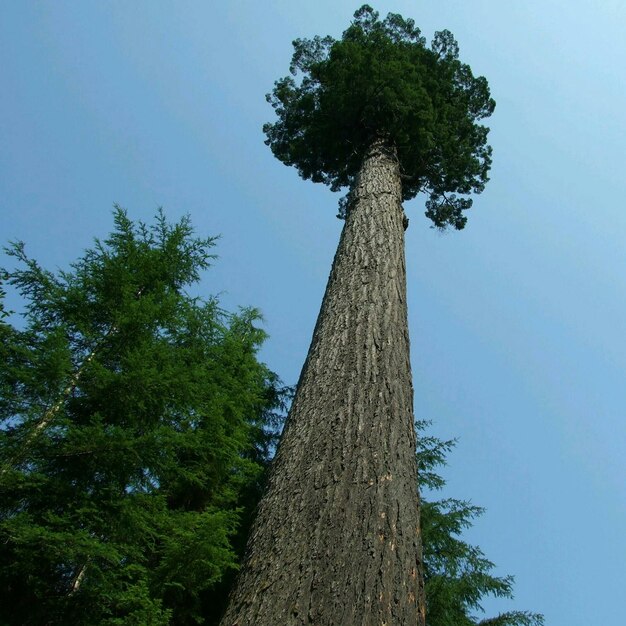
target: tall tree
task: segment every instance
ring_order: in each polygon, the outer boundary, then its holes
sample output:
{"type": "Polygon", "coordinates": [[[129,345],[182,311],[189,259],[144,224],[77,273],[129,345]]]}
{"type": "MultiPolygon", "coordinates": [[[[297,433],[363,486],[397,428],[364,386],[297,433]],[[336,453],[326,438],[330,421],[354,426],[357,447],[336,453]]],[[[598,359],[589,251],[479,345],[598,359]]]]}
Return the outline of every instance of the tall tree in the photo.
{"type": "Polygon", "coordinates": [[[485,78],[475,78],[469,67],[458,60],[458,46],[449,31],[438,32],[429,48],[413,21],[391,13],[383,20],[367,5],[356,11],[354,20],[339,41],[329,37],[295,41],[291,70],[292,75],[278,81],[269,99],[279,119],[263,128],[275,157],[297,168],[303,178],[349,190],[340,212],[346,219],[309,351],[248,547],[248,554],[222,626],[414,624],[425,624],[422,565],[406,301],[404,231],[408,223],[401,202],[427,191],[426,214],[438,228],[464,226],[469,193],[483,191],[491,161],[486,128],[477,123],[495,109],[485,78]]]}
{"type": "Polygon", "coordinates": [[[277,377],[257,360],[256,353],[264,338],[254,309],[231,315],[221,310],[216,299],[197,299],[185,293],[210,263],[214,240],[196,237],[187,218],[171,226],[160,213],[152,227],[131,222],[121,209],[115,211],[115,232],[86,252],[67,272],[51,273],[27,256],[21,244],[11,248],[18,265],[3,277],[24,297],[25,319],[18,329],[12,326],[0,306],[0,393],[0,623],[8,625],[125,624],[188,624],[202,621],[208,592],[237,564],[236,533],[249,517],[271,442],[268,419],[280,400],[277,377]]]}

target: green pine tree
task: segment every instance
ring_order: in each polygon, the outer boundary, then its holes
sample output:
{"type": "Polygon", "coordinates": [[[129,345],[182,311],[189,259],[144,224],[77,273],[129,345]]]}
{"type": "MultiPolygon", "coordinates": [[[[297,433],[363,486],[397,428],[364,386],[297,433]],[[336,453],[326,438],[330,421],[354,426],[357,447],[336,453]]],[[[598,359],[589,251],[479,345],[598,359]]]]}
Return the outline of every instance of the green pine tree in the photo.
{"type": "MultiPolygon", "coordinates": [[[[435,500],[423,498],[421,514],[423,538],[425,587],[427,608],[426,615],[427,626],[542,626],[544,622],[540,614],[524,611],[512,611],[503,613],[493,618],[481,619],[481,600],[487,596],[513,599],[513,576],[497,576],[492,573],[495,565],[488,560],[480,548],[464,541],[461,535],[485,510],[466,501],[450,498],[435,500]]],[[[456,443],[453,439],[445,441],[423,434],[430,422],[420,421],[415,425],[422,434],[418,439],[418,463],[420,475],[420,484],[432,493],[443,488],[446,482],[437,472],[437,468],[445,465],[447,455],[456,443]]]]}
{"type": "Polygon", "coordinates": [[[2,277],[23,296],[26,312],[18,330],[1,311],[0,328],[2,367],[0,375],[0,624],[182,624],[202,622],[212,591],[237,564],[238,549],[258,493],[273,436],[272,421],[282,399],[278,378],[257,360],[257,352],[266,335],[256,325],[260,314],[251,308],[232,316],[221,309],[217,300],[193,298],[185,291],[211,263],[214,238],[197,238],[187,218],[171,226],[160,212],[152,226],[131,222],[123,210],[115,208],[115,232],[89,249],[67,272],[49,272],[27,256],[22,243],[8,249],[18,266],[2,277]]]}

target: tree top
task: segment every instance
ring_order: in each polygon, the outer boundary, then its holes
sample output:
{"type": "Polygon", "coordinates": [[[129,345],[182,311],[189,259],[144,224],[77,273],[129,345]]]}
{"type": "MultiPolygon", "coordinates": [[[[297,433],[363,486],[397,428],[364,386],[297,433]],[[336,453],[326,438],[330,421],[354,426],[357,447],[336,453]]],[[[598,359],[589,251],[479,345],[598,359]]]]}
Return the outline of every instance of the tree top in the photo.
{"type": "Polygon", "coordinates": [[[458,44],[451,33],[445,30],[436,33],[429,47],[413,20],[391,13],[384,19],[367,4],[355,12],[352,22],[339,41],[329,36],[295,40],[290,75],[277,81],[271,94],[267,96],[278,118],[275,122],[265,124],[266,143],[282,163],[295,166],[303,178],[329,185],[333,191],[351,187],[367,152],[374,141],[383,140],[397,155],[400,163],[404,200],[412,199],[420,192],[428,193],[426,214],[437,228],[463,228],[467,220],[462,212],[472,205],[468,194],[481,192],[486,184],[491,163],[491,148],[487,143],[488,128],[477,122],[490,116],[495,107],[486,78],[474,76],[470,67],[460,61],[458,44]]]}

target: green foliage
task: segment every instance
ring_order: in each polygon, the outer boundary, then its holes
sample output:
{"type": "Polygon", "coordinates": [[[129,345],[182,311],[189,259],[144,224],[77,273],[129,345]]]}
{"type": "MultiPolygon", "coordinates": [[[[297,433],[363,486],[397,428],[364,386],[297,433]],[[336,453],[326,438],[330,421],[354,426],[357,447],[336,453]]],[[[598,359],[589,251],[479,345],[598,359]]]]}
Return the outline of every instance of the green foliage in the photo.
{"type": "MultiPolygon", "coordinates": [[[[431,501],[425,498],[422,503],[421,520],[423,538],[427,608],[427,626],[543,626],[542,615],[523,611],[506,612],[494,618],[480,620],[475,613],[482,612],[480,601],[486,596],[513,598],[513,580],[511,576],[498,577],[491,573],[495,566],[478,547],[470,545],[461,538],[463,530],[471,526],[474,519],[483,514],[483,509],[465,501],[450,499],[431,501]]],[[[436,468],[445,464],[447,453],[455,446],[455,441],[443,441],[431,436],[419,436],[418,441],[418,462],[421,485],[431,490],[441,489],[446,483],[436,472],[436,468]]],[[[428,426],[428,422],[418,422],[416,426],[420,432],[428,426]]]]}
{"type": "Polygon", "coordinates": [[[339,41],[330,37],[296,40],[290,70],[292,75],[278,80],[268,98],[279,120],[264,125],[268,144],[277,158],[287,165],[294,165],[303,178],[327,184],[335,191],[352,185],[365,155],[374,141],[382,140],[396,152],[401,168],[404,199],[410,199],[420,192],[429,193],[426,214],[439,229],[450,225],[461,230],[467,221],[462,212],[471,206],[470,192],[480,193],[484,188],[491,163],[491,148],[487,143],[488,129],[476,122],[491,115],[495,106],[485,77],[474,77],[469,66],[458,61],[458,44],[449,31],[437,32],[429,48],[413,21],[391,13],[382,21],[371,7],[365,5],[354,14],[354,20],[339,41]]]}
{"type": "Polygon", "coordinates": [[[197,239],[187,218],[171,226],[160,212],[153,226],[132,223],[121,209],[115,208],[115,230],[106,241],[99,241],[67,272],[50,273],[27,256],[21,243],[9,248],[19,267],[2,277],[22,294],[26,307],[23,327],[19,331],[1,314],[0,433],[0,624],[199,624],[220,582],[237,566],[242,533],[246,531],[275,434],[272,428],[282,397],[276,377],[255,356],[266,335],[255,325],[260,315],[250,308],[232,316],[221,310],[217,301],[189,297],[185,291],[211,263],[214,239],[197,239]]]}

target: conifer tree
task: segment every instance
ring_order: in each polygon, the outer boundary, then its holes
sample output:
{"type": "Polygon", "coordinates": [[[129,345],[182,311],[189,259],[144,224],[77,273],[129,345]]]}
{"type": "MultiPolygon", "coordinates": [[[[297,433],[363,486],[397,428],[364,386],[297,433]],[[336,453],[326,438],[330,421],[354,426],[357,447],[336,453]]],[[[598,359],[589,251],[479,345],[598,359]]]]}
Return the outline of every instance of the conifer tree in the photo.
{"type": "Polygon", "coordinates": [[[513,599],[513,576],[497,576],[492,573],[495,566],[485,555],[481,549],[466,542],[462,536],[463,531],[473,525],[473,520],[483,514],[484,509],[469,502],[455,498],[431,499],[431,495],[445,487],[445,481],[438,472],[439,467],[446,465],[447,455],[456,444],[455,440],[442,440],[430,435],[422,434],[431,423],[423,421],[416,424],[419,433],[417,455],[421,487],[429,492],[428,496],[424,495],[421,512],[424,549],[425,590],[427,609],[427,626],[543,626],[543,615],[527,611],[508,611],[491,618],[482,618],[481,601],[487,596],[513,599]]]}
{"type": "Polygon", "coordinates": [[[458,59],[458,44],[447,30],[436,34],[430,48],[413,21],[391,13],[383,21],[370,6],[364,5],[339,41],[327,36],[295,41],[290,76],[279,80],[269,98],[278,119],[265,125],[266,141],[279,161],[296,167],[301,177],[349,191],[340,209],[345,223],[304,368],[248,545],[248,554],[221,625],[225,626],[322,625],[424,625],[425,615],[410,366],[406,303],[404,231],[408,223],[401,204],[421,192],[427,193],[426,214],[437,228],[464,228],[471,200],[467,195],[483,191],[491,161],[486,128],[478,123],[495,109],[486,81],[458,59]]]}
{"type": "Polygon", "coordinates": [[[271,441],[271,417],[281,398],[277,378],[255,356],[265,334],[255,325],[259,314],[251,309],[232,315],[222,311],[216,299],[196,299],[185,292],[211,263],[214,240],[195,237],[188,218],[171,226],[160,213],[152,226],[131,222],[119,207],[115,213],[115,230],[106,241],[99,241],[66,272],[51,273],[27,256],[22,243],[9,249],[18,266],[3,276],[24,298],[26,319],[15,328],[6,316],[0,316],[0,357],[0,623],[5,625],[186,624],[202,622],[209,593],[237,563],[236,539],[255,502],[271,441]]]}

